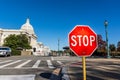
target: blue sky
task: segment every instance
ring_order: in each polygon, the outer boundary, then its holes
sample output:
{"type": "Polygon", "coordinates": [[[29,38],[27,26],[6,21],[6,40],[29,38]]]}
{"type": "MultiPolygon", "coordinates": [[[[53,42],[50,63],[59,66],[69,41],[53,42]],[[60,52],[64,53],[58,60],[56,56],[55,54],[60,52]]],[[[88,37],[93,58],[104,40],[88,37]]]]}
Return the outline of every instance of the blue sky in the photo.
{"type": "Polygon", "coordinates": [[[38,42],[42,42],[45,44],[44,45],[48,46],[53,50],[57,50],[58,48],[58,39],[60,39],[60,48],[62,51],[62,47],[68,45],[68,33],[72,30],[75,25],[89,25],[97,34],[101,34],[104,40],[105,40],[105,33],[104,20],[108,20],[109,23],[108,28],[108,32],[109,42],[110,44],[114,44],[116,45],[119,40],[120,42],[120,0],[0,0],[0,28],[7,29],[20,29],[21,27],[25,22],[28,17],[30,18],[30,22],[32,25],[36,34],[38,37],[38,42]]]}

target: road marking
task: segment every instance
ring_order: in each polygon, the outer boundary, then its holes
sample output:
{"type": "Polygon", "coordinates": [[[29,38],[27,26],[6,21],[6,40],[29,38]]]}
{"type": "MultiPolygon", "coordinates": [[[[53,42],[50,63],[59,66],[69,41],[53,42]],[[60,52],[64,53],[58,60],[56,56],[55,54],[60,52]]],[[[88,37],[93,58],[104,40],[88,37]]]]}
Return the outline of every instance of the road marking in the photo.
{"type": "Polygon", "coordinates": [[[108,66],[97,66],[100,68],[110,70],[114,70],[115,68],[108,66]]]}
{"type": "Polygon", "coordinates": [[[27,61],[15,67],[16,68],[20,68],[30,62],[31,62],[31,60],[27,60],[27,61]]]}
{"type": "Polygon", "coordinates": [[[52,56],[51,58],[52,62],[54,59],[52,56]]]}
{"type": "Polygon", "coordinates": [[[37,60],[37,62],[31,67],[34,68],[38,68],[39,64],[40,64],[41,60],[37,60]]]}
{"type": "MultiPolygon", "coordinates": [[[[19,60],[15,61],[11,60],[6,60],[2,62],[1,60],[0,65],[0,70],[1,68],[4,69],[2,68],[7,69],[22,69],[26,68],[24,69],[28,68],[32,68],[30,69],[35,68],[41,68],[39,66],[41,62],[41,60],[36,60],[36,61],[33,65],[29,63],[33,60],[25,60],[23,63],[23,60],[19,60]],[[22,67],[28,64],[32,65],[30,66],[26,67],[28,66],[24,67],[22,67]],[[18,63],[18,65],[16,66],[13,65],[16,63],[18,63]],[[11,65],[15,66],[13,67],[8,67],[11,65]],[[3,63],[3,64],[2,65],[2,63],[3,63]]],[[[51,69],[55,68],[53,64],[51,63],[54,61],[50,60],[46,60],[46,61],[48,68],[52,68],[51,69]]],[[[60,61],[55,61],[59,64],[62,65],[64,64],[60,61]]]]}
{"type": "Polygon", "coordinates": [[[0,80],[34,80],[35,79],[35,75],[34,74],[30,74],[28,75],[0,75],[0,80]]]}
{"type": "Polygon", "coordinates": [[[14,60],[9,60],[1,62],[0,63],[1,64],[13,61],[14,60]]]}
{"type": "Polygon", "coordinates": [[[54,67],[51,62],[50,60],[47,60],[48,67],[50,68],[54,68],[54,67]]]}
{"type": "Polygon", "coordinates": [[[62,65],[64,64],[60,61],[57,61],[57,64],[58,62],[61,66],[62,65]]]}
{"type": "Polygon", "coordinates": [[[22,61],[23,60],[18,60],[13,62],[0,66],[0,68],[1,68],[14,64],[22,61]]]}

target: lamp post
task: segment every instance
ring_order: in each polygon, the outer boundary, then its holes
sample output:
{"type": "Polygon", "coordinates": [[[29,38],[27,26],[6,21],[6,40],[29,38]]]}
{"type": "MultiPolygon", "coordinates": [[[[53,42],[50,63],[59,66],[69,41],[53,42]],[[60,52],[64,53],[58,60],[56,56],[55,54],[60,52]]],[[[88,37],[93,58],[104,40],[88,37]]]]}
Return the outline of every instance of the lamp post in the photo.
{"type": "Polygon", "coordinates": [[[108,21],[106,19],[104,23],[105,28],[106,38],[106,44],[107,54],[107,58],[110,58],[109,48],[108,39],[108,30],[107,32],[108,21]]]}

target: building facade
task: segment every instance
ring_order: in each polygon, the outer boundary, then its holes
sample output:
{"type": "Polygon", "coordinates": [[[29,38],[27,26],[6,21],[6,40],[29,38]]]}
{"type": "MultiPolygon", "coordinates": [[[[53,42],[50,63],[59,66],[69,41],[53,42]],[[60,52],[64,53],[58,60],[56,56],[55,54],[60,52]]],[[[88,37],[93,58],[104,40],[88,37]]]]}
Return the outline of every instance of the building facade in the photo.
{"type": "Polygon", "coordinates": [[[45,53],[39,53],[39,55],[42,55],[51,51],[50,50],[47,46],[47,51],[46,48],[42,43],[41,45],[38,41],[37,43],[37,37],[34,31],[33,27],[30,23],[30,19],[29,21],[28,17],[25,23],[26,24],[23,24],[19,30],[11,29],[0,29],[0,45],[1,47],[4,43],[5,38],[12,34],[18,35],[21,34],[26,34],[28,38],[29,42],[32,47],[33,48],[37,50],[33,52],[33,56],[34,55],[36,51],[41,50],[45,51],[43,52],[45,53]]]}

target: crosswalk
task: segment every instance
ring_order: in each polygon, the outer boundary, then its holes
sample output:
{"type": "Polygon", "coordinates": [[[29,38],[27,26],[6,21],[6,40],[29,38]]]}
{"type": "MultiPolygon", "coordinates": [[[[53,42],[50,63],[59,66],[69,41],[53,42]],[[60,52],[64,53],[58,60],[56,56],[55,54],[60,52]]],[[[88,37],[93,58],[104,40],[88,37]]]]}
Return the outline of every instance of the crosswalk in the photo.
{"type": "Polygon", "coordinates": [[[27,64],[28,63],[32,61],[30,60],[28,60],[23,63],[15,67],[16,68],[20,68],[27,64]]]}
{"type": "Polygon", "coordinates": [[[10,68],[15,69],[28,68],[35,68],[33,69],[44,67],[45,68],[46,67],[52,69],[58,67],[56,66],[60,66],[64,64],[60,61],[46,60],[0,60],[0,69],[10,69],[8,68],[12,69],[10,68]]]}
{"type": "Polygon", "coordinates": [[[0,66],[0,68],[1,68],[14,64],[20,62],[22,60],[18,60],[13,62],[0,66]]]}
{"type": "Polygon", "coordinates": [[[40,64],[41,60],[37,60],[36,63],[31,67],[34,68],[38,68],[39,64],[40,64]]]}
{"type": "Polygon", "coordinates": [[[48,67],[50,68],[54,68],[54,67],[49,59],[48,61],[47,59],[48,67]]]}

